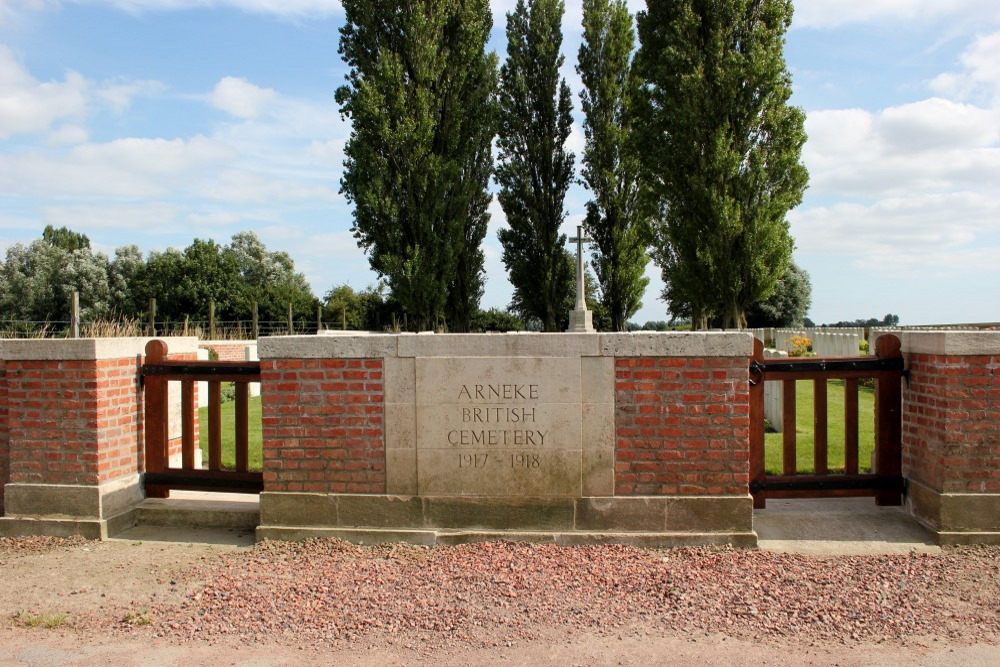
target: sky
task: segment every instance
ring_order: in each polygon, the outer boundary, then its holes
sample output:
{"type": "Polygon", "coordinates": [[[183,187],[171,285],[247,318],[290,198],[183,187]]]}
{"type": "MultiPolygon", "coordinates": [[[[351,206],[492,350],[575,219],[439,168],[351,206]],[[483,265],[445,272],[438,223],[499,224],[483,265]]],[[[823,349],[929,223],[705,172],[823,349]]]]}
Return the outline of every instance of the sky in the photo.
{"type": "MultiPolygon", "coordinates": [[[[46,224],[88,234],[94,248],[112,256],[116,247],[135,243],[145,252],[188,246],[195,237],[225,243],[238,231],[254,230],[270,250],[288,251],[319,297],[341,283],[361,290],[377,281],[351,234],[352,209],[339,192],[344,146],[351,130],[333,98],[347,71],[337,52],[343,13],[339,0],[0,0],[0,251],[39,238],[46,224]]],[[[802,155],[811,179],[802,204],[788,214],[797,261],[810,274],[813,291],[809,318],[819,323],[896,314],[904,325],[1000,321],[1000,2],[990,0],[798,0],[784,55],[794,84],[792,103],[806,110],[808,140],[802,155]]],[[[485,243],[487,284],[482,307],[506,307],[511,296],[496,231],[506,223],[496,198],[485,243]]],[[[580,0],[566,1],[563,73],[574,93],[575,126],[569,144],[579,157],[583,146],[576,57],[581,37],[580,0]]],[[[669,319],[657,267],[649,265],[650,286],[634,322],[669,319]]],[[[583,218],[588,192],[577,184],[567,194],[565,231],[572,233],[583,218]]],[[[490,47],[504,58],[506,16],[515,0],[493,1],[494,29],[490,47]]],[[[633,11],[646,3],[629,0],[633,11]]]]}

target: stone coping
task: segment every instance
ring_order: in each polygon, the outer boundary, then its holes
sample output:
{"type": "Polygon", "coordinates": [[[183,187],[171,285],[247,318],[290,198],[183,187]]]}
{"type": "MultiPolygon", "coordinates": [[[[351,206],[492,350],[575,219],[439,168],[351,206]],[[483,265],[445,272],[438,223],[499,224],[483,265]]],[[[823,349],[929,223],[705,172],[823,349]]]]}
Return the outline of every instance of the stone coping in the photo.
{"type": "Polygon", "coordinates": [[[901,340],[901,348],[904,353],[910,353],[949,356],[990,356],[1000,354],[1000,331],[960,331],[941,330],[937,331],[904,331],[898,334],[901,340]]]}
{"type": "MultiPolygon", "coordinates": [[[[7,339],[0,341],[0,359],[7,361],[58,361],[81,360],[106,360],[128,358],[144,354],[146,343],[154,339],[145,337],[122,338],[39,339],[7,339]]],[[[166,341],[170,354],[186,353],[195,354],[198,349],[198,339],[194,337],[167,337],[158,339],[166,341]]]]}
{"type": "Polygon", "coordinates": [[[460,357],[751,357],[753,336],[746,332],[647,332],[625,333],[517,333],[495,334],[368,334],[325,336],[286,336],[261,338],[258,347],[260,359],[460,357]]]}

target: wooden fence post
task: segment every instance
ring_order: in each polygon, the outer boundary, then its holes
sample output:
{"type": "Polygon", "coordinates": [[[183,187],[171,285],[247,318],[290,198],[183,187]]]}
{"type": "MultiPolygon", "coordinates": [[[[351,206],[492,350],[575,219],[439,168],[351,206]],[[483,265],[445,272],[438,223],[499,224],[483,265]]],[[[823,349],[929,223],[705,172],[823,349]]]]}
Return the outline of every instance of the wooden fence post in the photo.
{"type": "Polygon", "coordinates": [[[255,300],[252,304],[252,336],[253,340],[257,340],[259,336],[259,326],[258,309],[258,305],[255,300]]]}
{"type": "Polygon", "coordinates": [[[156,298],[151,298],[149,302],[149,313],[148,336],[152,337],[156,336],[155,320],[156,316],[156,298]]]}
{"type": "MultiPolygon", "coordinates": [[[[751,362],[749,395],[750,439],[749,477],[751,485],[765,482],[764,431],[764,384],[763,373],[754,372],[753,366],[754,362],[760,362],[764,359],[763,348],[763,343],[755,337],[753,343],[753,355],[751,362]]],[[[754,509],[765,509],[766,496],[763,490],[752,492],[754,509]]]]}
{"type": "MultiPolygon", "coordinates": [[[[875,397],[876,474],[880,477],[901,477],[901,410],[902,400],[901,379],[898,372],[880,372],[876,380],[875,397]]],[[[875,346],[876,355],[880,359],[897,359],[902,357],[900,339],[893,335],[886,333],[877,339],[875,346]]],[[[880,506],[899,506],[902,502],[902,496],[899,490],[879,491],[876,497],[876,504],[880,506]]]]}
{"type": "Polygon", "coordinates": [[[71,332],[72,338],[80,338],[80,332],[79,328],[80,320],[79,291],[73,291],[70,301],[71,317],[71,332]]]}
{"type": "Polygon", "coordinates": [[[216,340],[215,321],[215,304],[214,300],[210,300],[209,305],[209,340],[216,340]]]}
{"type": "MultiPolygon", "coordinates": [[[[169,439],[168,404],[167,382],[158,376],[145,376],[144,381],[144,401],[145,469],[146,473],[161,473],[167,468],[169,439]]],[[[145,363],[155,364],[160,363],[166,359],[168,351],[166,343],[159,340],[154,340],[147,343],[145,349],[146,356],[145,363]]],[[[169,496],[169,490],[161,486],[147,485],[146,490],[147,497],[165,498],[169,496]]]]}

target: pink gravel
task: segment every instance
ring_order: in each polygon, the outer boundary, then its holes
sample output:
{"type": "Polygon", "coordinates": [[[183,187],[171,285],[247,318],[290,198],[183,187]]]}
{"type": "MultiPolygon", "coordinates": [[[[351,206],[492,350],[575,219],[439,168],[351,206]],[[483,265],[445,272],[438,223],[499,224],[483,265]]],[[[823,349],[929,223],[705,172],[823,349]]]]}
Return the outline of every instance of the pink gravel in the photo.
{"type": "Polygon", "coordinates": [[[180,605],[154,604],[148,610],[151,631],[162,636],[197,638],[233,636],[262,640],[285,636],[296,641],[329,642],[356,640],[377,633],[381,641],[420,642],[424,647],[456,642],[495,647],[537,637],[547,628],[603,634],[652,627],[677,635],[715,633],[744,638],[790,638],[840,642],[904,641],[912,637],[937,637],[989,643],[1000,641],[1000,547],[952,548],[943,553],[883,556],[815,557],[742,550],[699,548],[668,550],[647,550],[622,546],[565,547],[501,542],[430,548],[401,545],[361,547],[335,540],[313,540],[299,543],[265,542],[187,571],[183,576],[190,593],[180,605]]]}

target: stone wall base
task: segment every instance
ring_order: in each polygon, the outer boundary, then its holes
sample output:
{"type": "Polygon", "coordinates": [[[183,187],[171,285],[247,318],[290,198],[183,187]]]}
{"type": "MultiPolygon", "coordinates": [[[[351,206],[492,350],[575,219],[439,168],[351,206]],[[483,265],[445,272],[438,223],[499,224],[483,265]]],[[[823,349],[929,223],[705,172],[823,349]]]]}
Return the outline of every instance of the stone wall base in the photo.
{"type": "Polygon", "coordinates": [[[82,536],[89,539],[105,539],[135,525],[135,506],[145,498],[139,476],[135,475],[94,486],[21,483],[8,483],[5,487],[5,515],[0,518],[0,536],[16,536],[43,535],[57,537],[82,536]]]}
{"type": "Polygon", "coordinates": [[[261,525],[257,528],[257,539],[303,540],[312,537],[335,537],[358,543],[405,542],[420,544],[455,544],[486,540],[515,540],[573,545],[615,543],[649,547],[708,545],[757,546],[757,537],[752,527],[752,499],[748,496],[531,498],[483,497],[433,497],[272,492],[264,492],[260,499],[261,525]]]}
{"type": "Polygon", "coordinates": [[[931,532],[937,542],[942,545],[977,544],[1000,544],[1000,494],[950,493],[942,493],[913,480],[908,480],[907,505],[911,514],[931,532]]]}

